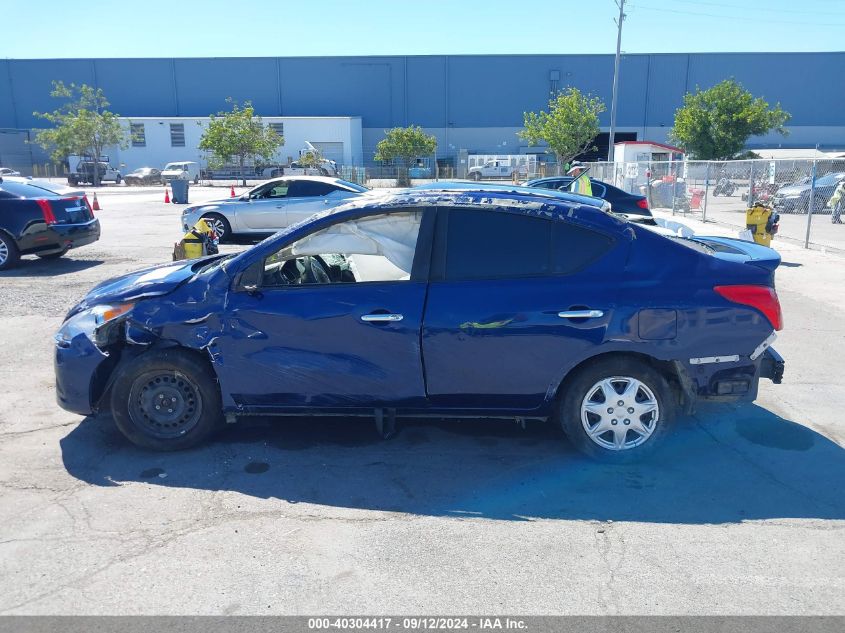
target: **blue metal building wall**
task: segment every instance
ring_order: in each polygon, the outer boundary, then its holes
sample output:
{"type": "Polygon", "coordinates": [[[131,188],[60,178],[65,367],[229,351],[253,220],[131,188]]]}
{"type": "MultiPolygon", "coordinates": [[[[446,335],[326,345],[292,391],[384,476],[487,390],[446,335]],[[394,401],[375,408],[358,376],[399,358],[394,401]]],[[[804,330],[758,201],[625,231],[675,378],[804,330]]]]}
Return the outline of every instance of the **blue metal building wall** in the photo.
{"type": "MultiPolygon", "coordinates": [[[[0,60],[0,128],[33,128],[45,125],[32,112],[55,109],[56,103],[49,95],[52,79],[93,84],[103,88],[115,111],[124,116],[204,116],[227,107],[224,99],[251,100],[261,114],[295,116],[362,116],[364,128],[374,130],[413,123],[430,128],[519,128],[523,111],[544,108],[550,92],[549,71],[560,70],[560,88],[572,85],[600,96],[609,105],[613,60],[611,55],[488,55],[474,56],[274,58],[0,60]]],[[[793,115],[790,126],[845,127],[845,84],[840,80],[845,66],[845,53],[718,53],[631,55],[623,56],[618,124],[623,128],[669,128],[684,93],[698,86],[708,87],[727,77],[735,77],[754,93],[781,105],[793,115]]],[[[609,113],[603,114],[602,125],[609,125],[609,113]]]]}

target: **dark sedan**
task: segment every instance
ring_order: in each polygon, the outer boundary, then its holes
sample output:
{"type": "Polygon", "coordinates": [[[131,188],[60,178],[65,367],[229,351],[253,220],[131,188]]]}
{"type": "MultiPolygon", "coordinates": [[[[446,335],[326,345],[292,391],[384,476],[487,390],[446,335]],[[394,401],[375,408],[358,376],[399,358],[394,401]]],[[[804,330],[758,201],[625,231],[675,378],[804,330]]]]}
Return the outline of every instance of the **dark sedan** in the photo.
{"type": "Polygon", "coordinates": [[[86,198],[72,195],[57,195],[42,188],[28,183],[12,182],[0,178],[0,271],[15,267],[21,255],[34,254],[42,258],[51,259],[61,257],[70,249],[89,244],[99,239],[100,227],[86,198]]]}
{"type": "MultiPolygon", "coordinates": [[[[651,218],[652,214],[649,208],[648,201],[645,196],[629,193],[612,185],[595,179],[591,179],[592,195],[610,203],[613,212],[628,215],[635,221],[642,217],[651,218]]],[[[568,191],[573,179],[569,176],[561,176],[557,177],[549,177],[530,180],[524,184],[529,187],[568,191]]]]}
{"type": "Polygon", "coordinates": [[[226,425],[246,416],[335,415],[372,417],[379,433],[388,437],[398,416],[539,418],[559,425],[578,449],[597,457],[620,461],[650,450],[665,436],[677,411],[691,412],[698,400],[754,401],[761,377],[781,382],[785,363],[770,346],[783,322],[773,279],[780,255],[764,246],[727,238],[672,239],[589,205],[565,200],[558,192],[493,190],[483,186],[475,190],[409,190],[359,197],[287,228],[240,254],[171,263],[102,282],[71,309],[55,338],[56,396],[61,407],[82,415],[106,409],[127,439],[144,448],[172,451],[198,445],[226,425]]]}
{"type": "MultiPolygon", "coordinates": [[[[774,210],[780,213],[797,213],[806,214],[809,207],[812,184],[809,178],[798,183],[782,186],[776,192],[772,202],[774,210]]],[[[815,191],[813,195],[813,213],[830,213],[830,209],[826,207],[838,184],[845,179],[845,172],[835,172],[817,178],[815,184],[815,191]]]]}
{"type": "Polygon", "coordinates": [[[157,185],[162,184],[161,173],[159,169],[148,167],[144,167],[135,170],[124,177],[125,184],[134,186],[141,185],[157,185]]]}

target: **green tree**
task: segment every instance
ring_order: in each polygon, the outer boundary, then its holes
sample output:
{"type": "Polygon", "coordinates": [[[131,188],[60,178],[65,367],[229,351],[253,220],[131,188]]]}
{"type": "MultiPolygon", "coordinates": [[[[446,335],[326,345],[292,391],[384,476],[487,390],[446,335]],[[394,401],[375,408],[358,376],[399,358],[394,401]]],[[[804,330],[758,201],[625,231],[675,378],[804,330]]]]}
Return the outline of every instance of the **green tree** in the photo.
{"type": "Polygon", "coordinates": [[[303,151],[298,160],[299,164],[303,167],[308,168],[315,168],[320,166],[322,158],[318,151],[303,151]]]}
{"type": "Polygon", "coordinates": [[[244,173],[244,166],[248,159],[258,158],[270,162],[279,147],[285,140],[271,128],[264,126],[262,117],[255,115],[251,102],[247,101],[241,106],[231,98],[227,98],[227,102],[232,104],[232,110],[228,112],[220,112],[216,115],[211,115],[209,124],[201,138],[198,148],[211,152],[210,163],[218,167],[232,160],[237,160],[243,184],[246,185],[246,177],[244,173]]]}
{"type": "Polygon", "coordinates": [[[703,160],[726,160],[734,158],[742,152],[748,139],[774,131],[786,136],[789,132],[784,126],[792,115],[782,110],[779,103],[773,108],[762,98],[756,98],[733,79],[727,79],[706,90],[696,87],[695,93],[687,93],[684,98],[684,105],[676,111],[674,126],[670,133],[670,138],[694,157],[703,160]]]}
{"type": "Polygon", "coordinates": [[[518,133],[519,137],[528,141],[529,145],[536,145],[544,141],[555,155],[559,166],[569,162],[583,152],[595,149],[593,142],[600,132],[598,115],[606,110],[604,103],[597,97],[587,94],[582,94],[577,88],[569,87],[549,100],[549,111],[531,112],[524,112],[524,130],[518,133]]]}
{"type": "Polygon", "coordinates": [[[408,169],[412,161],[418,158],[432,155],[436,151],[437,143],[435,136],[426,134],[421,127],[412,125],[404,128],[394,128],[386,131],[385,136],[377,145],[373,160],[393,163],[397,167],[398,173],[397,182],[398,186],[408,186],[410,182],[408,175],[408,169]]]}
{"type": "Polygon", "coordinates": [[[50,122],[55,127],[37,131],[36,142],[51,153],[53,160],[58,163],[64,162],[69,155],[89,156],[93,159],[95,167],[93,173],[95,187],[100,185],[100,172],[98,167],[104,148],[110,146],[126,147],[128,144],[126,132],[120,123],[118,115],[106,109],[109,105],[101,89],[92,87],[85,84],[77,85],[73,83],[66,85],[60,81],[54,81],[51,97],[66,99],[65,103],[53,112],[45,113],[34,112],[33,114],[50,122]]]}

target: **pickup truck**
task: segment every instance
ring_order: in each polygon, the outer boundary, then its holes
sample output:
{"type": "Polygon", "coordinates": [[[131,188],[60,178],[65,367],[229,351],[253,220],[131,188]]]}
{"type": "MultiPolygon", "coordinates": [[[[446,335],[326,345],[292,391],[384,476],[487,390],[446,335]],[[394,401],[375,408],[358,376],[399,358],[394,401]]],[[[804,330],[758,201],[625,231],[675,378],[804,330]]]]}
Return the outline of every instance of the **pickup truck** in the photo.
{"type": "MultiPolygon", "coordinates": [[[[478,181],[484,178],[511,178],[514,172],[521,169],[517,166],[513,166],[507,161],[487,161],[484,165],[480,166],[472,167],[468,170],[467,177],[472,180],[478,181]]],[[[525,176],[524,169],[520,171],[525,176]]]]}
{"type": "MultiPolygon", "coordinates": [[[[71,186],[75,186],[79,184],[94,184],[94,161],[80,161],[77,165],[76,170],[68,174],[67,180],[71,186]]],[[[114,182],[119,185],[123,179],[120,173],[106,162],[98,162],[100,182],[114,182]]]]}

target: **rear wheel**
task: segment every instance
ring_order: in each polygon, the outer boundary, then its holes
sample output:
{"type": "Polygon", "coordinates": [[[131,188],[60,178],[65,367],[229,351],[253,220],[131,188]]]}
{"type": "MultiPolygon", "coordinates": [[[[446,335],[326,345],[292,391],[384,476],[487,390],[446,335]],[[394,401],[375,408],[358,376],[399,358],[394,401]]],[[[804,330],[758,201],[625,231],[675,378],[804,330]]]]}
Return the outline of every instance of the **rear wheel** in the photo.
{"type": "Polygon", "coordinates": [[[4,233],[0,232],[0,270],[5,270],[10,269],[16,266],[20,258],[20,254],[16,244],[11,237],[4,233]]]}
{"type": "Polygon", "coordinates": [[[566,385],[560,408],[560,424],[576,449],[597,459],[620,462],[635,460],[649,453],[663,438],[674,415],[672,393],[667,381],[659,372],[644,362],[625,358],[610,358],[585,367],[566,385]]]}
{"type": "Polygon", "coordinates": [[[191,353],[176,349],[163,349],[144,353],[120,368],[112,388],[111,409],[117,427],[131,442],[140,447],[161,451],[181,450],[193,447],[205,441],[222,426],[222,407],[215,377],[207,365],[191,353]]]}
{"type": "Polygon", "coordinates": [[[204,219],[214,230],[220,242],[228,241],[231,237],[231,226],[227,219],[222,215],[214,213],[210,213],[202,216],[201,219],[204,219]]]}

